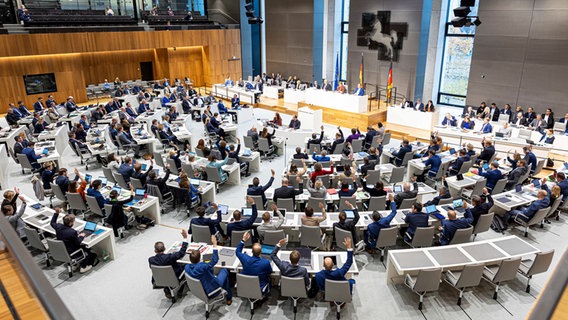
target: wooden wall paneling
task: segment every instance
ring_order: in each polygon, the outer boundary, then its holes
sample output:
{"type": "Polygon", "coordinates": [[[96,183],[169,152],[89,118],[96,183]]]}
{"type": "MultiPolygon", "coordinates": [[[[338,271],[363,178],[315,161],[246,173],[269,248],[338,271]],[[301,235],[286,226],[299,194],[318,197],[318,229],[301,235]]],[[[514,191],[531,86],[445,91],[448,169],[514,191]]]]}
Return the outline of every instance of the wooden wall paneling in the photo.
{"type": "Polygon", "coordinates": [[[177,78],[181,79],[188,76],[193,80],[194,85],[198,86],[202,86],[204,83],[203,60],[202,47],[176,47],[176,49],[168,48],[169,70],[169,77],[173,79],[177,78]]]}
{"type": "Polygon", "coordinates": [[[141,50],[119,51],[115,52],[111,51],[104,52],[84,53],[80,55],[82,60],[84,77],[87,84],[95,84],[102,83],[106,78],[110,83],[117,77],[123,81],[141,79],[141,74],[139,68],[140,62],[149,61],[153,61],[154,57],[154,50],[146,49],[148,50],[141,50]]]}
{"type": "Polygon", "coordinates": [[[201,47],[202,52],[203,70],[204,80],[203,78],[204,83],[203,84],[207,86],[211,86],[212,82],[211,77],[211,63],[209,49],[211,48],[208,46],[203,46],[205,47],[201,47]]]}
{"type": "Polygon", "coordinates": [[[155,48],[154,51],[154,59],[153,63],[154,67],[154,78],[158,79],[162,79],[168,77],[169,71],[169,61],[168,57],[167,48],[155,48]]]}

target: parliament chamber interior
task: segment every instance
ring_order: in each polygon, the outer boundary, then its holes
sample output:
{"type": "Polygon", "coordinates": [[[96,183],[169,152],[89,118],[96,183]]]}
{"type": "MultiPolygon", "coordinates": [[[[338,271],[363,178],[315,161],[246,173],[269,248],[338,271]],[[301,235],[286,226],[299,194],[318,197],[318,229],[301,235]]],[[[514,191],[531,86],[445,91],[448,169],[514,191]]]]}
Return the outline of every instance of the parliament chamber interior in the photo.
{"type": "Polygon", "coordinates": [[[0,319],[371,319],[568,319],[568,241],[563,235],[568,231],[568,98],[564,78],[568,68],[564,52],[568,51],[568,2],[561,0],[278,0],[180,0],[172,1],[0,0],[0,277],[0,319]]]}

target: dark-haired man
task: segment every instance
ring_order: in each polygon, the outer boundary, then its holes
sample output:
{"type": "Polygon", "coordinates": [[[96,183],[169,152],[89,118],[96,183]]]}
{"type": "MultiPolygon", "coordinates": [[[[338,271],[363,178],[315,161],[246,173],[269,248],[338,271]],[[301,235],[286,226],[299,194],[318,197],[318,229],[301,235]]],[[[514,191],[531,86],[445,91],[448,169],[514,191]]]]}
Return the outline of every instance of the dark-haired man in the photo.
{"type": "Polygon", "coordinates": [[[300,252],[296,250],[294,250],[290,253],[289,258],[290,262],[286,261],[282,261],[278,258],[277,254],[283,244],[284,245],[287,241],[287,239],[281,239],[274,248],[271,254],[271,258],[280,271],[281,276],[293,278],[304,278],[305,286],[307,290],[310,283],[310,279],[306,268],[298,265],[301,257],[300,252]]]}
{"type": "MultiPolygon", "coordinates": [[[[187,233],[185,229],[182,229],[181,233],[183,240],[180,250],[176,252],[170,253],[165,253],[166,248],[163,242],[159,241],[155,243],[154,248],[155,255],[148,259],[150,266],[172,266],[177,277],[179,278],[183,272],[183,266],[176,262],[180,259],[183,258],[187,250],[188,243],[187,238],[187,233]]],[[[164,292],[167,298],[170,299],[172,298],[169,288],[164,288],[164,292]]],[[[181,288],[178,292],[178,296],[183,291],[181,288]]],[[[152,277],[152,283],[154,283],[154,279],[152,277]]]]}

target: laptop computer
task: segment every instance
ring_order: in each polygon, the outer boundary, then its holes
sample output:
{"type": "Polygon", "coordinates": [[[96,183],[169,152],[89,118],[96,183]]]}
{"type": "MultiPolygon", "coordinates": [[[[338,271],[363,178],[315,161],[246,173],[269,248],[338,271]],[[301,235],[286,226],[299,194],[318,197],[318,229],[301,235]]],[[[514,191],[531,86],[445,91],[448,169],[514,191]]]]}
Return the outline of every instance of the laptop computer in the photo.
{"type": "Polygon", "coordinates": [[[296,248],[296,249],[300,254],[300,260],[298,264],[299,265],[305,267],[311,267],[311,257],[312,249],[308,248],[296,248]]]}
{"type": "Polygon", "coordinates": [[[352,210],[344,210],[344,211],[346,215],[346,219],[354,219],[354,211],[352,210]]]}
{"type": "Polygon", "coordinates": [[[504,137],[504,133],[500,132],[496,132],[495,135],[496,138],[502,138],[504,137]]]}
{"type": "Polygon", "coordinates": [[[190,178],[190,184],[196,187],[200,185],[200,181],[201,180],[197,179],[192,178],[191,180],[190,178]]]}
{"type": "Polygon", "coordinates": [[[252,153],[250,149],[246,148],[245,150],[244,148],[243,155],[244,156],[250,156],[252,153]]]}
{"type": "Polygon", "coordinates": [[[451,155],[455,154],[456,152],[455,148],[451,148],[449,151],[451,155]]]}
{"type": "Polygon", "coordinates": [[[234,158],[229,158],[227,162],[227,165],[233,165],[236,161],[236,159],[234,158]]]}
{"type": "Polygon", "coordinates": [[[156,173],[157,176],[159,176],[159,169],[154,169],[156,173]]]}
{"type": "Polygon", "coordinates": [[[241,209],[242,215],[243,216],[252,216],[252,208],[243,208],[241,209]]]}
{"type": "Polygon", "coordinates": [[[402,192],[403,189],[401,185],[395,185],[393,188],[393,192],[395,193],[399,193],[402,192]]]}
{"type": "Polygon", "coordinates": [[[89,174],[86,174],[85,177],[85,181],[89,183],[91,182],[92,178],[93,177],[89,174]]]}
{"type": "Polygon", "coordinates": [[[533,145],[536,143],[534,141],[529,139],[525,139],[527,144],[533,145]]]}
{"type": "MultiPolygon", "coordinates": [[[[285,218],[286,214],[286,211],[287,213],[286,209],[279,209],[279,210],[283,217],[284,216],[285,218]]],[[[275,213],[272,215],[275,217],[279,216],[275,213]]]]}
{"type": "Polygon", "coordinates": [[[456,175],[457,181],[461,181],[465,179],[464,178],[463,174],[458,174],[456,175]]]}
{"type": "Polygon", "coordinates": [[[429,214],[439,213],[439,211],[436,207],[436,205],[428,205],[430,206],[426,206],[426,212],[429,214]]]}
{"type": "Polygon", "coordinates": [[[136,189],[135,191],[134,200],[139,200],[137,201],[144,199],[145,193],[146,193],[145,189],[136,189]]]}
{"type": "Polygon", "coordinates": [[[115,190],[118,194],[120,194],[122,189],[120,188],[122,187],[114,186],[111,190],[111,191],[115,190]]]}
{"type": "Polygon", "coordinates": [[[465,211],[465,209],[463,207],[463,201],[462,199],[458,199],[453,201],[453,210],[458,211],[456,212],[464,213],[465,211]]]}
{"type": "Polygon", "coordinates": [[[262,244],[261,247],[261,254],[268,255],[270,255],[274,249],[275,246],[271,245],[262,244]]]}
{"type": "Polygon", "coordinates": [[[89,236],[95,232],[97,226],[97,222],[87,221],[86,222],[85,226],[82,232],[83,234],[84,232],[86,236],[89,236]]]}
{"type": "Polygon", "coordinates": [[[100,176],[96,179],[100,180],[103,187],[107,185],[107,178],[103,177],[100,177],[100,176]]]}

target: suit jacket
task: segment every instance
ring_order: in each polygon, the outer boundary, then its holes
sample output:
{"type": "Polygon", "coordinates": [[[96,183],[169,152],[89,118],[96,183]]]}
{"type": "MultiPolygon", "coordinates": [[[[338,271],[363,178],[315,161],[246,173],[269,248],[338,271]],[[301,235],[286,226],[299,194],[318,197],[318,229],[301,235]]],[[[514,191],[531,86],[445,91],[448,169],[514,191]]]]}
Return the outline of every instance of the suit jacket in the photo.
{"type": "Polygon", "coordinates": [[[232,231],[244,231],[249,230],[252,228],[255,221],[258,215],[256,204],[252,204],[252,214],[249,218],[227,224],[226,232],[227,236],[231,237],[232,231]]]}
{"type": "Polygon", "coordinates": [[[520,213],[522,214],[521,219],[525,221],[529,221],[537,212],[540,209],[548,207],[550,203],[550,196],[548,195],[547,197],[542,200],[538,200],[534,201],[530,204],[530,206],[523,208],[520,213]]]}
{"type": "Polygon", "coordinates": [[[26,147],[22,144],[24,143],[16,142],[14,145],[13,150],[15,155],[16,154],[21,154],[23,149],[26,147]]]}
{"type": "Polygon", "coordinates": [[[287,261],[282,261],[278,258],[277,253],[281,247],[278,245],[276,245],[273,250],[271,254],[271,258],[280,271],[280,275],[292,278],[304,278],[306,288],[308,288],[310,284],[310,279],[306,268],[298,265],[293,265],[287,261]]]}
{"type": "Polygon", "coordinates": [[[453,115],[449,121],[446,117],[442,122],[442,125],[446,125],[454,127],[458,126],[457,125],[457,121],[453,115]]]}
{"type": "Polygon", "coordinates": [[[340,281],[346,280],[345,275],[350,268],[353,262],[353,249],[346,250],[348,255],[347,260],[342,267],[330,271],[325,269],[318,272],[315,277],[318,286],[320,290],[325,291],[325,279],[340,281]]]}
{"type": "MultiPolygon", "coordinates": [[[[356,243],[358,242],[357,232],[356,231],[356,227],[355,227],[360,218],[360,216],[357,208],[355,208],[352,210],[354,214],[354,218],[352,219],[346,219],[346,220],[333,223],[333,229],[338,228],[346,231],[350,231],[352,235],[353,242],[356,243]]],[[[341,241],[341,239],[336,239],[336,241],[341,241]]],[[[355,190],[356,192],[356,188],[354,188],[355,190]]],[[[341,200],[342,196],[340,196],[341,200]]]]}
{"type": "Polygon", "coordinates": [[[394,200],[396,203],[397,207],[400,207],[401,204],[404,199],[409,199],[414,198],[417,196],[418,192],[418,184],[414,182],[413,186],[413,190],[407,191],[405,191],[398,193],[394,196],[394,200]]]}
{"type": "MultiPolygon", "coordinates": [[[[364,96],[365,94],[365,90],[362,88],[357,88],[356,90],[355,88],[354,95],[360,96],[364,96]]],[[[328,90],[327,89],[327,85],[326,87],[326,91],[330,91],[328,90]]]]}
{"type": "Polygon", "coordinates": [[[303,183],[299,183],[299,189],[297,190],[295,189],[291,186],[282,187],[275,189],[274,193],[273,198],[274,203],[277,203],[278,198],[289,199],[293,199],[293,203],[295,204],[295,196],[303,193],[303,183]]]}
{"type": "Polygon", "coordinates": [[[526,118],[527,123],[531,123],[535,118],[536,120],[536,114],[533,110],[533,112],[525,112],[524,115],[525,120],[526,118]]]}
{"type": "Polygon", "coordinates": [[[490,111],[490,116],[492,111],[493,113],[493,114],[491,118],[491,121],[498,121],[500,113],[500,109],[497,107],[495,107],[494,112],[491,108],[490,111]]]}
{"type": "Polygon", "coordinates": [[[510,188],[517,184],[522,176],[527,173],[527,167],[516,167],[515,170],[514,170],[509,173],[509,177],[507,179],[507,183],[506,188],[510,188]]]}
{"type": "Polygon", "coordinates": [[[530,164],[530,169],[532,173],[536,168],[537,164],[537,159],[534,153],[530,152],[529,152],[525,154],[525,156],[524,160],[526,160],[526,164],[527,168],[528,168],[530,164]]]}
{"type": "Polygon", "coordinates": [[[521,126],[528,126],[528,123],[526,118],[524,117],[520,118],[522,119],[515,118],[515,119],[511,121],[511,123],[521,126]]]}
{"type": "Polygon", "coordinates": [[[6,117],[6,121],[7,121],[9,125],[14,126],[18,125],[18,122],[19,118],[17,114],[13,113],[11,114],[7,114],[6,117]]]}
{"type": "Polygon", "coordinates": [[[485,123],[483,124],[482,125],[482,126],[480,130],[483,133],[491,133],[492,131],[492,125],[489,123],[485,123]]]}
{"type": "Polygon", "coordinates": [[[454,237],[455,233],[458,229],[463,229],[469,227],[472,223],[474,219],[470,209],[467,208],[464,213],[464,217],[460,219],[450,220],[442,220],[442,230],[440,240],[440,245],[448,245],[454,237]]]}
{"type": "Polygon", "coordinates": [[[153,168],[153,166],[150,166],[145,173],[144,171],[136,172],[132,173],[132,177],[141,181],[142,185],[146,185],[147,175],[153,168]]]}
{"type": "Polygon", "coordinates": [[[422,111],[423,113],[424,109],[424,104],[422,103],[418,103],[420,104],[415,104],[415,109],[419,111],[422,111]]]}
{"type": "Polygon", "coordinates": [[[302,123],[298,120],[294,121],[293,119],[290,121],[289,128],[298,129],[300,128],[301,124],[302,123]]]}
{"type": "Polygon", "coordinates": [[[380,233],[381,229],[390,227],[390,224],[397,212],[395,203],[391,203],[391,213],[386,217],[381,218],[377,221],[375,221],[368,225],[367,229],[364,233],[365,241],[369,248],[376,248],[376,242],[380,233]]]}
{"type": "Polygon", "coordinates": [[[332,86],[329,82],[323,89],[326,91],[332,91],[332,86]]]}
{"type": "Polygon", "coordinates": [[[430,171],[429,169],[428,175],[432,177],[436,176],[442,162],[441,158],[437,155],[434,155],[430,157],[424,164],[426,167],[430,166],[430,171]]]}
{"type": "Polygon", "coordinates": [[[494,202],[490,194],[486,197],[487,201],[488,202],[484,202],[479,205],[474,207],[470,209],[473,217],[473,222],[471,223],[474,227],[476,225],[481,215],[483,215],[488,214],[491,207],[493,206],[494,202]]]}
{"type": "Polygon", "coordinates": [[[149,265],[162,266],[167,266],[171,265],[174,269],[175,273],[178,277],[182,274],[183,270],[183,266],[177,263],[179,259],[183,258],[187,251],[188,241],[183,241],[180,249],[178,252],[157,254],[154,256],[148,258],[149,265]]]}
{"type": "Polygon", "coordinates": [[[333,154],[337,145],[344,142],[344,136],[342,131],[341,129],[339,130],[341,137],[338,139],[334,140],[330,149],[330,153],[333,154]]]}
{"type": "Polygon", "coordinates": [[[248,187],[247,191],[247,195],[260,195],[262,198],[263,204],[266,204],[267,200],[265,195],[265,191],[269,188],[270,188],[274,180],[274,177],[271,177],[267,184],[263,186],[262,185],[254,186],[252,185],[248,187]]]}
{"type": "Polygon", "coordinates": [[[398,152],[394,152],[393,155],[394,157],[398,158],[395,162],[397,166],[400,166],[404,157],[408,152],[412,152],[412,148],[409,144],[409,146],[402,146],[399,150],[398,152]]]}
{"type": "Polygon", "coordinates": [[[483,160],[487,162],[491,160],[491,159],[495,153],[495,149],[493,145],[490,146],[486,147],[485,146],[482,150],[479,156],[478,155],[478,160],[483,160]]]}
{"type": "MultiPolygon", "coordinates": [[[[261,291],[267,284],[271,283],[269,277],[272,272],[272,268],[269,261],[260,257],[250,256],[241,252],[244,246],[244,242],[242,240],[237,247],[236,252],[237,257],[241,263],[243,269],[242,270],[241,274],[246,275],[255,276],[259,277],[261,291]]],[[[265,292],[269,291],[267,289],[265,292]]]]}
{"type": "Polygon", "coordinates": [[[80,249],[81,248],[81,244],[84,238],[81,236],[79,236],[77,231],[71,227],[69,227],[57,222],[59,214],[55,212],[52,217],[50,224],[55,231],[57,239],[63,241],[68,253],[70,254],[80,249]]]}
{"type": "Polygon", "coordinates": [[[218,254],[218,249],[214,247],[213,252],[211,259],[208,263],[204,262],[200,262],[196,264],[187,264],[185,267],[185,273],[190,276],[200,281],[206,294],[208,295],[217,290],[221,288],[216,279],[214,272],[214,267],[217,263],[219,259],[218,254]]]}
{"type": "Polygon", "coordinates": [[[222,216],[221,212],[217,210],[217,218],[214,220],[210,218],[201,217],[197,217],[193,218],[190,222],[190,225],[188,229],[188,233],[192,235],[192,231],[191,226],[193,225],[204,226],[208,226],[212,235],[216,233],[216,225],[217,225],[221,222],[222,216]]]}
{"type": "MultiPolygon", "coordinates": [[[[546,129],[552,129],[554,126],[554,118],[552,114],[551,114],[545,122],[546,125],[545,126],[546,129]]],[[[542,114],[542,118],[544,122],[545,116],[545,114],[542,114]]]]}
{"type": "Polygon", "coordinates": [[[478,170],[479,170],[479,175],[484,177],[487,179],[486,186],[490,189],[492,190],[495,186],[498,180],[502,179],[502,174],[500,170],[498,169],[485,171],[484,173],[481,165],[478,170]]]}
{"type": "Polygon", "coordinates": [[[130,182],[130,179],[134,173],[134,170],[132,166],[125,163],[122,163],[119,168],[118,173],[122,175],[127,184],[128,183],[130,182]]]}
{"type": "Polygon", "coordinates": [[[45,107],[43,104],[38,101],[34,103],[33,108],[34,106],[34,111],[37,112],[39,112],[46,108],[45,107]]]}

